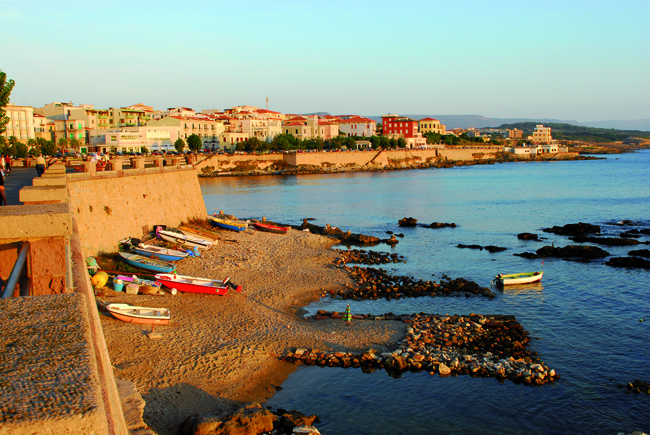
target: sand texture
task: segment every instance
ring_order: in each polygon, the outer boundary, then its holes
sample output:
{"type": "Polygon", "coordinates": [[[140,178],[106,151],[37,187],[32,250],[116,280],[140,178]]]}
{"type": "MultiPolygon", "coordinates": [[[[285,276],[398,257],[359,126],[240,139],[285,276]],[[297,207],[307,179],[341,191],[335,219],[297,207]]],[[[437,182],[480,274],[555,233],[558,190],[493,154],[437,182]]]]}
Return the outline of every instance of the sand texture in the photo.
{"type": "Polygon", "coordinates": [[[144,421],[158,434],[173,434],[187,416],[197,413],[227,413],[248,401],[264,402],[274,394],[276,389],[297,367],[277,360],[290,348],[303,347],[323,350],[360,352],[370,347],[383,352],[394,349],[405,334],[405,324],[396,321],[374,322],[353,322],[349,328],[340,320],[306,320],[302,318],[300,307],[320,297],[324,290],[337,288],[349,282],[344,270],[332,266],[338,254],[330,249],[333,239],[296,230],[280,235],[248,230],[242,233],[220,232],[222,240],[199,258],[187,258],[178,263],[177,274],[220,279],[230,276],[233,283],[244,286],[240,294],[231,289],[226,296],[183,293],[159,296],[133,295],[109,291],[97,297],[100,303],[125,302],[133,305],[170,308],[171,312],[170,326],[156,326],[154,331],[163,335],[159,339],[149,339],[146,334],[152,329],[149,325],[134,325],[117,320],[107,313],[102,316],[102,324],[116,378],[134,382],[146,402],[144,421]]]}

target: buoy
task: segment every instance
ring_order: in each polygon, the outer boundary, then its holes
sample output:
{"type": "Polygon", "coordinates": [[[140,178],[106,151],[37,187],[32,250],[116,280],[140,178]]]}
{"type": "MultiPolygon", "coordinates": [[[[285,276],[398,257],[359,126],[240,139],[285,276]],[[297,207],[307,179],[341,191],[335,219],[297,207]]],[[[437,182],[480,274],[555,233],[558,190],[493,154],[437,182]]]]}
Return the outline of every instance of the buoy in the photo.
{"type": "Polygon", "coordinates": [[[108,277],[107,273],[103,271],[98,271],[91,279],[91,283],[94,287],[99,288],[104,287],[108,281],[108,277]]]}

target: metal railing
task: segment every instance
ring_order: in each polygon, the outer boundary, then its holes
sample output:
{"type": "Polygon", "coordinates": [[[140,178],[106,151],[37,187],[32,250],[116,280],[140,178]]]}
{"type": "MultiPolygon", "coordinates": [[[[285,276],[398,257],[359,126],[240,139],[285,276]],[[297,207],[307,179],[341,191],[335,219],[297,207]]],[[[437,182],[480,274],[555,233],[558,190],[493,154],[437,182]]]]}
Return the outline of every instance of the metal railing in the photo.
{"type": "MultiPolygon", "coordinates": [[[[6,284],[3,289],[1,298],[4,299],[12,296],[14,292],[15,287],[18,282],[20,276],[25,264],[25,261],[29,252],[29,242],[26,241],[22,246],[17,259],[13,267],[9,277],[6,284]]],[[[26,296],[29,291],[27,288],[20,288],[20,296],[26,296]]]]}

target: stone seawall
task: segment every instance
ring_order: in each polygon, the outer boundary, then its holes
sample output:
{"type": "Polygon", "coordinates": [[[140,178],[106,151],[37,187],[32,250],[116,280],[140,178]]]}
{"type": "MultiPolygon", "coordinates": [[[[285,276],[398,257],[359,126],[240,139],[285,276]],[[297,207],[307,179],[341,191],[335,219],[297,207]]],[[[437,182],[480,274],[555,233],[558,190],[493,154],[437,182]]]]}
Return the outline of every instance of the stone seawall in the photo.
{"type": "Polygon", "coordinates": [[[500,147],[486,147],[462,149],[442,149],[438,151],[438,155],[444,160],[465,161],[477,160],[495,158],[497,152],[501,152],[504,148],[499,146],[500,147]]]}
{"type": "Polygon", "coordinates": [[[79,235],[86,255],[95,255],[100,252],[113,252],[117,250],[118,241],[127,237],[139,237],[153,228],[157,224],[177,226],[182,222],[195,218],[204,218],[207,214],[196,171],[187,169],[181,170],[158,172],[144,172],[126,176],[122,175],[102,177],[98,176],[81,178],[68,176],[68,188],[71,214],[78,224],[79,235]]]}

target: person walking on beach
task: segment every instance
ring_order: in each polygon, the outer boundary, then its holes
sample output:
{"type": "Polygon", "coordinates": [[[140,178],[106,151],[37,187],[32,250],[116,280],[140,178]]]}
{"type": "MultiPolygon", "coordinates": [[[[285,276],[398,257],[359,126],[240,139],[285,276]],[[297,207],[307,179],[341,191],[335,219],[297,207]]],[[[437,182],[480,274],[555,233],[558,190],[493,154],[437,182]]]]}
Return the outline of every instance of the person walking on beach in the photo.
{"type": "Polygon", "coordinates": [[[347,327],[349,327],[351,322],[352,317],[350,309],[350,305],[348,304],[344,313],[343,317],[343,321],[345,322],[347,327]]]}
{"type": "Polygon", "coordinates": [[[37,172],[38,177],[41,177],[44,172],[45,168],[45,160],[41,153],[39,153],[39,155],[36,159],[36,163],[35,167],[37,172]]]}

